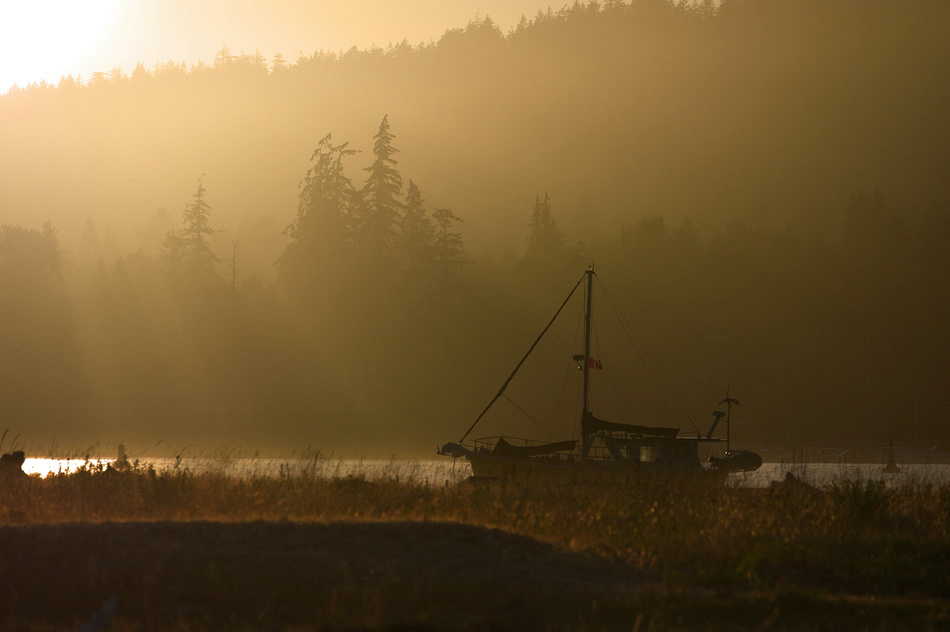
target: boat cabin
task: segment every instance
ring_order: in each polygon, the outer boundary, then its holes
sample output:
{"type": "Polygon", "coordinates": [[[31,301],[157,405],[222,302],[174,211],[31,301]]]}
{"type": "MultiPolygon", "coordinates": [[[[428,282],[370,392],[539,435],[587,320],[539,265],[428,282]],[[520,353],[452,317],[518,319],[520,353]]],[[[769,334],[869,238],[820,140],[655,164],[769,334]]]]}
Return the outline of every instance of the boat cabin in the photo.
{"type": "Polygon", "coordinates": [[[670,439],[645,437],[619,437],[604,433],[601,438],[612,461],[652,469],[663,472],[683,472],[693,469],[703,469],[698,450],[698,440],[687,438],[670,439]]]}

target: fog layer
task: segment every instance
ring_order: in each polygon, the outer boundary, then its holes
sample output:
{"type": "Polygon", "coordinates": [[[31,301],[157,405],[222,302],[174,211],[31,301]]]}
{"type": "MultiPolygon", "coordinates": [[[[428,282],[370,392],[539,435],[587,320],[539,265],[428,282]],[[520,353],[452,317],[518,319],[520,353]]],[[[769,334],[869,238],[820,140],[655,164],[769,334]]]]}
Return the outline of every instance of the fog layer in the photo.
{"type": "Polygon", "coordinates": [[[0,98],[0,423],[35,445],[116,440],[211,445],[224,443],[370,454],[421,454],[463,432],[587,264],[595,262],[687,407],[705,416],[729,385],[741,400],[747,440],[786,445],[803,442],[940,441],[948,436],[948,195],[950,4],[934,1],[738,1],[694,6],[657,1],[574,6],[527,20],[506,34],[485,18],[446,32],[439,42],[268,60],[222,48],[210,63],[188,67],[174,62],[11,91],[0,98]]]}

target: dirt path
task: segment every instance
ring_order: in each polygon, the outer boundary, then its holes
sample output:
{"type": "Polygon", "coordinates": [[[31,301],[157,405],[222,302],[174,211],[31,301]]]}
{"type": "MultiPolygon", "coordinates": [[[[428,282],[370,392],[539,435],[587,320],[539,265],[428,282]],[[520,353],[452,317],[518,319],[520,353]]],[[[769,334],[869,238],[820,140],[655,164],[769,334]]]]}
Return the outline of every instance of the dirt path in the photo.
{"type": "Polygon", "coordinates": [[[185,621],[203,625],[258,629],[263,625],[309,624],[335,628],[366,627],[385,628],[399,623],[458,629],[493,627],[526,629],[552,619],[577,620],[599,596],[636,585],[635,578],[621,569],[581,555],[556,550],[547,544],[496,530],[445,523],[336,523],[332,524],[161,522],[48,525],[0,528],[0,616],[13,623],[44,622],[62,625],[84,620],[111,597],[116,597],[116,621],[166,623],[185,621]]]}
{"type": "Polygon", "coordinates": [[[292,523],[141,522],[0,527],[0,628],[14,630],[75,630],[107,602],[115,605],[106,630],[357,630],[593,630],[876,629],[946,629],[950,624],[946,604],[927,602],[883,602],[802,594],[764,596],[715,593],[705,590],[669,592],[622,566],[593,556],[569,552],[532,539],[492,529],[448,523],[292,523]]]}

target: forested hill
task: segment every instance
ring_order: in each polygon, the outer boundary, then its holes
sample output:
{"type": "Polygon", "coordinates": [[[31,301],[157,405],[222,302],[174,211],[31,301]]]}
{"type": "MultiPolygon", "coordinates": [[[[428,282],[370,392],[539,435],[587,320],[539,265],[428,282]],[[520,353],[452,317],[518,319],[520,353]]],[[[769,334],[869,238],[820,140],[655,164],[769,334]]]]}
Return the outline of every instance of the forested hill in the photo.
{"type": "MultiPolygon", "coordinates": [[[[950,307],[950,153],[950,4],[942,0],[736,0],[720,2],[618,1],[574,5],[527,19],[505,34],[488,17],[448,31],[435,43],[303,55],[293,61],[222,49],[208,64],[163,63],[12,89],[0,98],[0,424],[38,440],[92,437],[213,443],[218,440],[389,455],[394,450],[423,452],[467,426],[584,267],[593,261],[645,336],[683,404],[699,418],[731,385],[749,419],[746,438],[790,447],[794,442],[935,442],[950,437],[950,393],[946,384],[950,307]]],[[[659,401],[641,421],[653,426],[659,401]]]]}
{"type": "Polygon", "coordinates": [[[159,208],[179,209],[201,172],[216,197],[219,222],[234,230],[243,217],[269,217],[282,229],[294,213],[297,190],[317,141],[328,133],[367,153],[372,130],[386,114],[399,135],[402,171],[420,184],[433,204],[450,206],[465,220],[472,247],[480,251],[523,246],[524,212],[539,191],[548,190],[561,208],[562,224],[572,238],[585,241],[649,215],[717,222],[738,217],[774,226],[840,219],[849,195],[879,187],[902,213],[917,214],[946,198],[950,59],[950,6],[938,0],[745,0],[695,6],[663,0],[577,4],[526,20],[506,34],[488,18],[445,32],[438,42],[332,53],[319,51],[290,62],[222,49],[214,60],[195,65],[171,62],[129,69],[107,69],[93,77],[13,90],[0,100],[0,208],[7,219],[49,218],[66,233],[90,217],[126,240],[159,208]]]}

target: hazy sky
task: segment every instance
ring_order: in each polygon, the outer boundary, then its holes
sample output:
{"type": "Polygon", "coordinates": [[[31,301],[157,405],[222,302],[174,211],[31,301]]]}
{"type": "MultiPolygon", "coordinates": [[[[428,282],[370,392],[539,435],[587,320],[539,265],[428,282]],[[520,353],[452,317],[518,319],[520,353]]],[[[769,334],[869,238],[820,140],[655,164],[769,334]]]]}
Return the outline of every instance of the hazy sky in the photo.
{"type": "Polygon", "coordinates": [[[345,50],[355,45],[361,48],[406,40],[413,44],[438,39],[447,28],[462,27],[474,17],[491,16],[504,31],[515,25],[523,14],[532,18],[539,10],[564,4],[547,0],[1,0],[0,5],[0,92],[5,92],[14,82],[22,86],[44,79],[52,84],[68,73],[88,80],[94,71],[107,72],[118,66],[128,75],[140,61],[150,68],[157,62],[211,62],[224,43],[233,53],[261,51],[270,62],[277,51],[293,62],[301,51],[308,54],[320,49],[335,51],[345,50]]]}

